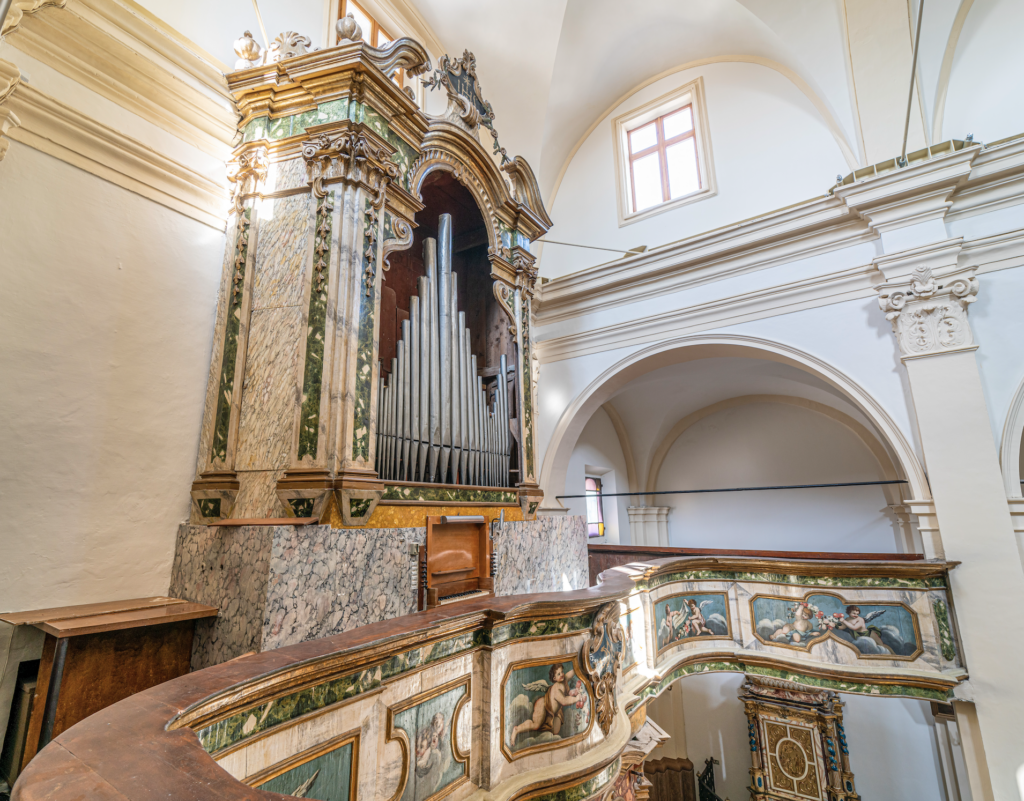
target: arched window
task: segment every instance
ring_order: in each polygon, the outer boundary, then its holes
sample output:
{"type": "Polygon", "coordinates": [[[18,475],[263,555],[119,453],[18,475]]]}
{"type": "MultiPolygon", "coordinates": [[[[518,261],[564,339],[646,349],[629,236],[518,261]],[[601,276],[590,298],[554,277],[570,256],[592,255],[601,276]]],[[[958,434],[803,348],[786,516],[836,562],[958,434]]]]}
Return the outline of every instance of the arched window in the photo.
{"type": "Polygon", "coordinates": [[[587,477],[585,483],[588,533],[589,537],[597,537],[604,536],[605,530],[603,518],[602,497],[602,487],[600,478],[587,477]]]}

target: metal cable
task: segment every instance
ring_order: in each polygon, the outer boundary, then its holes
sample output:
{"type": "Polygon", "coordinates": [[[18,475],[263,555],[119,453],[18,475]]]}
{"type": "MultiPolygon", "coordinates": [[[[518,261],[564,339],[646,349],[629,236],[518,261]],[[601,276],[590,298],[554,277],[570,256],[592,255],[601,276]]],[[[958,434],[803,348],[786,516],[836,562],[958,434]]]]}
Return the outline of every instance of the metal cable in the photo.
{"type": "Polygon", "coordinates": [[[909,129],[909,123],[912,107],[912,101],[915,85],[916,67],[918,55],[918,51],[923,13],[924,0],[920,0],[919,4],[917,25],[914,44],[912,67],[908,100],[908,104],[902,150],[900,161],[900,166],[906,166],[906,162],[907,145],[909,129]]]}
{"type": "MultiPolygon", "coordinates": [[[[692,494],[751,491],[822,488],[906,484],[906,480],[890,480],[859,482],[795,485],[705,489],[616,493],[600,493],[600,497],[639,496],[649,495],[692,494]]],[[[557,499],[596,497],[597,493],[578,495],[564,495],[556,496],[557,499]]]]}

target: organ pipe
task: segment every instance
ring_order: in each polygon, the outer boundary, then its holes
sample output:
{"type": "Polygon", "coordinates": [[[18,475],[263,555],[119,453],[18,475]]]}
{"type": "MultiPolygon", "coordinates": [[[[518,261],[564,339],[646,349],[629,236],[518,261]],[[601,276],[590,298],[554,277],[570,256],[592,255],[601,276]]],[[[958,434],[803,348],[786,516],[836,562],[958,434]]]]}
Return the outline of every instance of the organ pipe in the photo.
{"type": "Polygon", "coordinates": [[[510,442],[506,355],[499,358],[499,374],[492,405],[473,354],[464,312],[458,311],[458,276],[451,271],[452,241],[450,214],[440,215],[437,241],[427,238],[424,243],[425,276],[418,280],[418,295],[411,298],[409,319],[402,322],[401,335],[386,387],[382,368],[379,382],[377,448],[379,470],[381,479],[469,485],[509,486],[510,442]]]}

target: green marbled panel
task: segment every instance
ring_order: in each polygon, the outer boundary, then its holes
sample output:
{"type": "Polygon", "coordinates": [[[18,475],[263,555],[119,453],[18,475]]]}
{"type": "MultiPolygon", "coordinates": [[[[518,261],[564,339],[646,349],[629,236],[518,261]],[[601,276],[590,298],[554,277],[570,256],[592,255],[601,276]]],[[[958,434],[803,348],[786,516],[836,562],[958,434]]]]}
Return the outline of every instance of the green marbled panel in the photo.
{"type": "Polygon", "coordinates": [[[936,620],[938,624],[941,652],[944,659],[948,661],[954,661],[956,658],[956,647],[954,638],[952,632],[946,603],[940,599],[934,599],[932,605],[936,620]]]}
{"type": "MultiPolygon", "coordinates": [[[[521,319],[523,376],[522,376],[524,420],[523,430],[526,471],[526,476],[531,477],[535,476],[534,463],[533,388],[532,381],[531,302],[529,296],[519,293],[522,300],[521,319]]],[[[530,514],[535,511],[536,505],[531,505],[530,514]]]]}
{"type": "Polygon", "coordinates": [[[210,725],[196,732],[202,746],[209,753],[214,753],[297,717],[377,688],[381,683],[381,672],[378,666],[308,688],[244,711],[210,725]]]}
{"type": "Polygon", "coordinates": [[[226,459],[238,348],[238,341],[241,324],[241,307],[244,285],[252,207],[248,206],[239,217],[232,278],[226,294],[226,320],[217,403],[214,420],[211,454],[211,461],[226,459]]]}
{"type": "Polygon", "coordinates": [[[288,116],[269,120],[269,128],[267,132],[267,138],[271,140],[279,140],[291,136],[294,122],[296,115],[290,115],[288,116]]]}
{"type": "Polygon", "coordinates": [[[637,582],[637,589],[648,590],[671,583],[682,581],[715,580],[758,582],[786,585],[832,587],[928,589],[945,587],[945,580],[940,577],[921,579],[889,577],[845,577],[803,576],[769,573],[756,573],[733,571],[691,570],[657,576],[649,580],[637,582]]]}
{"type": "Polygon", "coordinates": [[[221,499],[215,498],[213,499],[202,499],[197,502],[200,512],[205,518],[215,518],[220,517],[221,503],[221,499]]]}
{"type": "Polygon", "coordinates": [[[524,234],[517,230],[514,233],[514,244],[527,250],[530,251],[531,242],[529,238],[524,234]]]}
{"type": "Polygon", "coordinates": [[[440,487],[413,487],[393,485],[387,485],[381,500],[392,500],[436,502],[491,503],[506,503],[510,505],[515,505],[519,502],[516,491],[459,489],[440,487]]]}
{"type": "Polygon", "coordinates": [[[354,417],[352,451],[352,458],[368,461],[370,450],[371,400],[374,365],[377,254],[378,216],[370,199],[365,202],[365,220],[362,253],[363,281],[357,330],[356,370],[354,394],[354,417]]]}
{"type": "Polygon", "coordinates": [[[816,688],[856,694],[914,698],[941,701],[946,701],[952,692],[915,687],[886,684],[847,682],[808,676],[792,671],[750,665],[743,662],[709,662],[680,666],[669,673],[659,682],[646,687],[639,693],[639,700],[631,705],[628,711],[630,714],[642,701],[659,694],[679,678],[698,673],[727,672],[735,672],[761,675],[789,681],[816,688]]]}
{"type": "Polygon", "coordinates": [[[320,412],[328,299],[329,269],[331,254],[331,234],[334,194],[330,191],[318,203],[314,247],[314,262],[307,323],[307,338],[299,432],[298,459],[309,456],[316,460],[318,451],[320,412]]]}
{"type": "Polygon", "coordinates": [[[569,618],[537,621],[521,621],[494,627],[491,632],[490,645],[495,646],[514,640],[553,636],[587,630],[591,627],[593,620],[593,614],[588,613],[569,618]]]}
{"type": "Polygon", "coordinates": [[[497,223],[498,234],[502,245],[507,248],[511,248],[513,243],[513,230],[499,219],[497,223]]]}
{"type": "Polygon", "coordinates": [[[534,797],[531,801],[583,801],[594,796],[604,789],[618,777],[621,765],[621,760],[617,759],[607,766],[597,775],[577,785],[554,792],[534,797]]]}

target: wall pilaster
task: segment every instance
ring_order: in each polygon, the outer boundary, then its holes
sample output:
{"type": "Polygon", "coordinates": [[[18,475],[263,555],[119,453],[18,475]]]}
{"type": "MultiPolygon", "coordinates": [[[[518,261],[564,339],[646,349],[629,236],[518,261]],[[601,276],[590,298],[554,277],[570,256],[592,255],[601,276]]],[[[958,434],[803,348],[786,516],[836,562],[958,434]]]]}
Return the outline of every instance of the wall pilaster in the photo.
{"type": "Polygon", "coordinates": [[[968,319],[968,309],[982,288],[973,268],[956,266],[959,242],[948,240],[917,252],[918,266],[907,274],[907,259],[897,254],[879,259],[879,266],[887,280],[877,288],[881,308],[892,327],[908,377],[932,494],[937,532],[928,521],[931,510],[921,508],[923,501],[908,500],[911,510],[918,514],[927,555],[963,563],[949,576],[972,686],[962,697],[975,702],[979,727],[992,765],[1001,765],[1000,774],[991,776],[997,797],[1010,797],[1015,790],[1011,766],[1020,762],[1015,731],[1024,712],[1024,701],[1017,692],[1019,665],[1024,659],[1024,644],[1005,636],[995,608],[1015,608],[1024,601],[1024,581],[975,353],[978,348],[968,319]]]}

